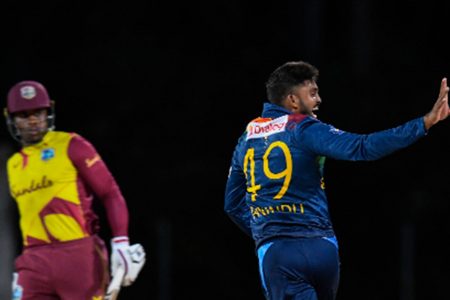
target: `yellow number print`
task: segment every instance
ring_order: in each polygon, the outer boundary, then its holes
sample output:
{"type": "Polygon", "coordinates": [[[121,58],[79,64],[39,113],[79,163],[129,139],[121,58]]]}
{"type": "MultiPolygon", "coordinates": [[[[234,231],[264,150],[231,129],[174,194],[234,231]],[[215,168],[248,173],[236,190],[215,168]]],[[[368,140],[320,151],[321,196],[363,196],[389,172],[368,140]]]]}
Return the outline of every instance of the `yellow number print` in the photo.
{"type": "Polygon", "coordinates": [[[261,189],[261,185],[256,185],[255,182],[255,167],[254,152],[254,148],[249,148],[244,159],[244,173],[246,178],[248,178],[247,172],[248,168],[248,163],[250,160],[250,184],[247,188],[247,192],[252,193],[251,197],[252,201],[256,201],[257,190],[261,189]]]}
{"type": "MultiPolygon", "coordinates": [[[[285,143],[280,141],[276,141],[270,145],[263,155],[263,171],[267,178],[272,179],[279,179],[284,178],[283,186],[282,187],[276,196],[274,196],[274,199],[281,199],[286,192],[289,186],[292,176],[292,170],[293,166],[291,153],[288,147],[285,143]],[[270,170],[269,163],[269,156],[272,150],[278,146],[282,151],[285,157],[286,168],[278,173],[274,173],[270,170]]],[[[255,178],[255,169],[254,148],[248,148],[244,161],[244,172],[247,179],[248,162],[250,161],[250,184],[247,188],[248,192],[252,193],[251,197],[252,201],[256,201],[257,190],[261,189],[261,185],[256,185],[255,178]]]]}

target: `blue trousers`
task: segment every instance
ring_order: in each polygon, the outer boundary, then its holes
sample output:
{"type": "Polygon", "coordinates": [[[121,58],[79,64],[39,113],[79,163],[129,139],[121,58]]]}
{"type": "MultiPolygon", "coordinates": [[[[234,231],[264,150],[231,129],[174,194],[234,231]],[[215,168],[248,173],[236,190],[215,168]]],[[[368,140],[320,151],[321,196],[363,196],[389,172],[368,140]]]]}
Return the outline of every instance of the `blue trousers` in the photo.
{"type": "Polygon", "coordinates": [[[263,288],[267,300],[335,300],[339,282],[339,258],[337,242],[335,238],[297,238],[295,239],[281,239],[273,240],[262,245],[258,249],[259,269],[263,288]]]}

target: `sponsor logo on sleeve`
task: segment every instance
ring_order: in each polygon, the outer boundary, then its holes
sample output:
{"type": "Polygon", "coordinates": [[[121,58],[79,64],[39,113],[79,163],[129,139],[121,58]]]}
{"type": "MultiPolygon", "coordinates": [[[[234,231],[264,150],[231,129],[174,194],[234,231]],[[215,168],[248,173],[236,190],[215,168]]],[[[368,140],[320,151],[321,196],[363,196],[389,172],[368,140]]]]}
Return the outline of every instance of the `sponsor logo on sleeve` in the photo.
{"type": "Polygon", "coordinates": [[[86,165],[88,168],[92,167],[95,163],[101,160],[100,156],[97,154],[92,158],[86,158],[85,161],[86,165]]]}
{"type": "Polygon", "coordinates": [[[333,134],[341,135],[343,132],[343,131],[334,127],[331,127],[329,131],[333,134]]]}
{"type": "Polygon", "coordinates": [[[251,122],[247,127],[247,135],[246,139],[249,140],[249,139],[266,137],[271,135],[285,131],[288,119],[287,115],[270,121],[264,122],[251,122]]]}

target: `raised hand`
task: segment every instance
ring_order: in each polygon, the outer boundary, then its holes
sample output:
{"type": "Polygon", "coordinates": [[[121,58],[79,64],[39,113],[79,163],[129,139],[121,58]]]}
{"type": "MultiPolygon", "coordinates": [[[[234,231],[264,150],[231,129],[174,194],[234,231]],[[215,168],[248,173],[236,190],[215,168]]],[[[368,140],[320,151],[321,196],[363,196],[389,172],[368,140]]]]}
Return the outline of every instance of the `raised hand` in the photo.
{"type": "Polygon", "coordinates": [[[447,85],[447,78],[442,78],[441,83],[439,95],[431,111],[424,116],[425,127],[427,130],[437,123],[447,118],[450,113],[450,109],[448,103],[448,96],[449,88],[447,85]]]}

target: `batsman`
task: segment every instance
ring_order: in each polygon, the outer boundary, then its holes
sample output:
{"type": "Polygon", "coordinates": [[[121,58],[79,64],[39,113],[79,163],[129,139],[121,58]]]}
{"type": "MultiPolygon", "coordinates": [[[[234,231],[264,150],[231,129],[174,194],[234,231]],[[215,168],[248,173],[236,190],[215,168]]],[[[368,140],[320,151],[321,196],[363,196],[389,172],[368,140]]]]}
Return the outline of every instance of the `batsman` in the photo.
{"type": "Polygon", "coordinates": [[[36,300],[103,300],[110,280],[119,271],[123,275],[120,281],[121,286],[129,286],[135,281],[145,262],[145,252],[141,244],[130,245],[128,234],[129,215],[127,205],[119,186],[100,155],[88,140],[73,132],[55,131],[55,121],[54,104],[44,86],[37,81],[20,81],[9,90],[7,97],[7,105],[4,111],[9,132],[19,144],[18,151],[9,158],[7,164],[7,174],[10,194],[17,203],[23,245],[22,252],[15,260],[12,288],[12,300],[36,300]],[[99,235],[99,219],[93,208],[94,201],[99,201],[104,207],[111,233],[110,255],[104,241],[99,235]]]}

